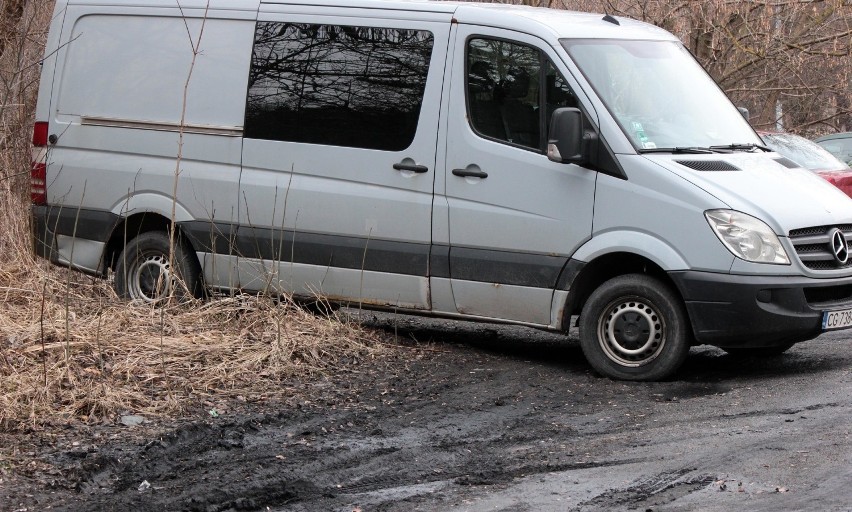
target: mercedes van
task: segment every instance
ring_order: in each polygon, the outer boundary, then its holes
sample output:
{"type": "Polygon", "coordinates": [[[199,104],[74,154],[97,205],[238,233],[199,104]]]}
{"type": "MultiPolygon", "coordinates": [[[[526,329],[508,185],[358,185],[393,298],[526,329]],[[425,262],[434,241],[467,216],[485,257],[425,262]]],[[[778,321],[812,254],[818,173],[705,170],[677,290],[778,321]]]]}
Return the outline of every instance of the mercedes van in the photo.
{"type": "Polygon", "coordinates": [[[153,303],[174,292],[177,282],[197,297],[212,289],[323,297],[330,301],[444,317],[511,323],[558,331],[578,322],[582,348],[591,366],[606,377],[636,380],[663,379],[677,370],[693,345],[711,344],[732,352],[772,355],[830,329],[852,327],[852,201],[829,183],[764,147],[754,130],[674,35],[645,23],[604,15],[495,4],[387,0],[57,0],[43,64],[34,134],[32,205],[35,253],[57,264],[112,279],[119,296],[153,303]]]}

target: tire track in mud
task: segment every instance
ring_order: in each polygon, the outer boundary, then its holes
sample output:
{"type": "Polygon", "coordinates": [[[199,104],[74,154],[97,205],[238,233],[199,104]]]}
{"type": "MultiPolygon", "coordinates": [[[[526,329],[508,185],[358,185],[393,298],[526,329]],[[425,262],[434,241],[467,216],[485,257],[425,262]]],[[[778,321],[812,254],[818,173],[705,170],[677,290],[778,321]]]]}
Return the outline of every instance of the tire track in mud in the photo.
{"type": "Polygon", "coordinates": [[[841,486],[852,476],[848,420],[852,355],[837,358],[834,346],[813,346],[775,363],[744,363],[709,350],[692,354],[683,380],[655,383],[623,383],[600,378],[572,358],[582,357],[576,345],[528,341],[535,333],[521,335],[490,334],[470,347],[465,332],[452,334],[458,341],[403,353],[400,359],[344,375],[305,391],[308,400],[278,405],[274,413],[237,415],[197,421],[135,443],[117,441],[101,444],[99,452],[58,452],[51,457],[77,488],[72,492],[40,495],[39,507],[61,510],[218,511],[232,510],[331,511],[478,511],[483,510],[544,511],[628,509],[675,506],[680,510],[741,510],[744,498],[764,500],[779,485],[796,490],[773,498],[772,506],[795,497],[807,484],[823,505],[852,495],[841,486]],[[718,481],[740,481],[753,492],[720,492],[711,485],[718,481]],[[814,463],[818,455],[831,462],[824,471],[814,463]],[[819,475],[825,481],[813,483],[810,475],[819,475]],[[152,486],[140,493],[143,480],[152,486]]]}
{"type": "Polygon", "coordinates": [[[649,508],[667,504],[694,492],[705,488],[717,481],[717,477],[709,475],[689,475],[695,472],[697,468],[685,468],[679,470],[663,472],[640,480],[625,488],[608,490],[588,501],[584,502],[573,508],[571,512],[580,512],[602,510],[649,508]]]}
{"type": "MultiPolygon", "coordinates": [[[[535,474],[577,470],[633,463],[640,460],[569,460],[582,455],[581,451],[561,447],[577,444],[577,431],[572,428],[540,428],[522,430],[527,423],[539,423],[530,408],[495,407],[463,415],[444,415],[426,427],[387,422],[377,439],[372,423],[364,422],[363,429],[350,435],[325,434],[313,418],[297,422],[272,420],[205,426],[195,425],[146,444],[135,455],[125,454],[133,462],[117,463],[116,457],[107,461],[107,466],[84,477],[83,491],[108,491],[111,496],[101,509],[105,510],[120,503],[142,510],[154,510],[167,504],[182,510],[249,510],[261,505],[282,505],[303,502],[322,503],[372,494],[380,501],[401,488],[430,484],[468,486],[496,485],[535,474]],[[560,443],[559,454],[541,454],[542,432],[548,432],[547,444],[555,448],[560,443]],[[142,480],[151,483],[155,491],[149,496],[139,496],[136,488],[142,480]],[[188,477],[196,482],[193,491],[174,484],[182,477],[188,477]],[[223,482],[205,491],[199,482],[223,482]],[[245,468],[263,464],[267,469],[256,468],[245,475],[245,468]],[[275,448],[281,446],[282,459],[274,458],[275,448]]],[[[357,413],[345,413],[337,422],[350,422],[357,413]]]]}
{"type": "MultiPolygon", "coordinates": [[[[261,505],[282,506],[301,502],[322,503],[370,493],[386,495],[399,488],[433,483],[442,485],[478,486],[499,484],[523,475],[620,464],[625,461],[575,460],[583,454],[574,448],[551,455],[539,454],[543,433],[548,433],[548,444],[561,443],[564,447],[577,438],[576,428],[564,426],[555,427],[539,417],[556,405],[528,406],[518,393],[502,393],[495,401],[475,369],[467,374],[469,380],[453,390],[464,397],[488,396],[465,412],[447,414],[448,404],[439,400],[424,404],[403,400],[401,406],[374,417],[364,413],[375,401],[357,410],[339,411],[330,416],[319,411],[288,417],[279,415],[237,423],[192,425],[145,444],[134,453],[117,453],[92,465],[88,475],[81,475],[81,491],[100,503],[103,511],[122,503],[141,511],[168,507],[185,510],[251,509],[261,505]],[[148,481],[154,490],[147,496],[136,491],[141,481],[148,481]],[[332,424],[352,426],[331,433],[332,424]],[[107,493],[110,499],[99,500],[97,495],[107,493]],[[194,484],[182,485],[182,479],[194,484]]],[[[487,379],[506,380],[505,370],[496,370],[487,379]]]]}

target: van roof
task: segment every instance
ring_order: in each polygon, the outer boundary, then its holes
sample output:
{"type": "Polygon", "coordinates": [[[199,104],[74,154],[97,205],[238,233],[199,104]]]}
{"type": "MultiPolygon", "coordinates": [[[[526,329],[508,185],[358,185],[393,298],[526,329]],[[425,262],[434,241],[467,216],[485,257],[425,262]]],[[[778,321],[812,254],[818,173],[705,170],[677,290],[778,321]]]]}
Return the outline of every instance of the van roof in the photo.
{"type": "Polygon", "coordinates": [[[261,0],[261,4],[318,5],[351,8],[451,13],[459,23],[482,25],[518,30],[543,36],[581,38],[645,39],[661,40],[677,40],[674,36],[664,30],[652,25],[627,18],[616,18],[619,24],[604,21],[604,14],[599,14],[507,4],[435,0],[261,0]]]}
{"type": "MultiPolygon", "coordinates": [[[[516,5],[436,0],[258,0],[187,0],[180,0],[180,6],[186,9],[203,9],[209,5],[211,9],[252,11],[259,4],[297,5],[302,7],[317,6],[337,7],[343,9],[374,9],[386,11],[399,11],[441,13],[451,15],[459,23],[489,26],[516,30],[538,35],[546,39],[571,38],[594,38],[676,40],[675,36],[655,26],[627,18],[616,17],[618,24],[606,21],[603,14],[598,14],[516,5]]],[[[139,7],[178,7],[176,0],[68,0],[68,4],[109,5],[119,5],[139,7]]]]}
{"type": "Polygon", "coordinates": [[[454,16],[460,23],[466,23],[516,29],[543,36],[546,30],[555,38],[606,39],[633,39],[676,40],[675,36],[653,25],[628,18],[615,17],[616,24],[604,19],[604,14],[582,12],[517,5],[473,3],[455,2],[458,8],[454,16]]]}

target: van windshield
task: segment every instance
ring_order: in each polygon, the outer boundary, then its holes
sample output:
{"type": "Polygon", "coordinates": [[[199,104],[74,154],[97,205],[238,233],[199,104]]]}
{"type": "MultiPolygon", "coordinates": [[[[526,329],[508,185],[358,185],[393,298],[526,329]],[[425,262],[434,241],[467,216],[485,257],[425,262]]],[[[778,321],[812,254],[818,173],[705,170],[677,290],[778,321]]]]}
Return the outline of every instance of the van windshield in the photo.
{"type": "Polygon", "coordinates": [[[642,152],[670,149],[678,150],[724,146],[729,149],[749,149],[762,143],[748,123],[721,90],[680,43],[672,41],[563,39],[561,43],[637,149],[642,152]]]}

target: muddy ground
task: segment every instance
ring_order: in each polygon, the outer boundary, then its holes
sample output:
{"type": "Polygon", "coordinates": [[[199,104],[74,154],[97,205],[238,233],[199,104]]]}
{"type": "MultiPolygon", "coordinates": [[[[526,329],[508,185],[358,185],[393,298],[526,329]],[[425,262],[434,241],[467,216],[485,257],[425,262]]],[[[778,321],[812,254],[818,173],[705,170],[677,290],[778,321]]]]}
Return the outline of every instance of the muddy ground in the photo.
{"type": "Polygon", "coordinates": [[[832,333],[793,348],[783,357],[769,360],[737,359],[711,348],[695,348],[676,380],[659,383],[620,383],[596,376],[584,361],[576,337],[565,338],[526,329],[391,317],[372,321],[403,347],[382,359],[305,386],[301,398],[287,403],[227,404],[215,419],[201,403],[195,420],[176,422],[152,421],[137,427],[111,426],[72,429],[57,435],[20,438],[28,465],[0,472],[0,510],[271,511],[585,511],[600,510],[705,511],[852,510],[852,331],[832,333]]]}

